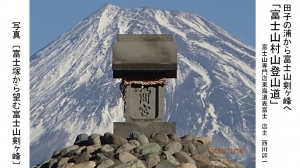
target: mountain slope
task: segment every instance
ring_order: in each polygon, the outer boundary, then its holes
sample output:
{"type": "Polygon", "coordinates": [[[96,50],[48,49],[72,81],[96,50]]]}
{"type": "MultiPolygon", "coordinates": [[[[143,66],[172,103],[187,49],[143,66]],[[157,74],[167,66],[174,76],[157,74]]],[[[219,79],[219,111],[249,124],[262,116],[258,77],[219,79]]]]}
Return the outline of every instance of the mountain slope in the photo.
{"type": "Polygon", "coordinates": [[[165,91],[165,97],[166,107],[165,120],[177,123],[177,135],[191,134],[204,135],[212,138],[214,147],[225,148],[243,148],[243,155],[230,155],[231,159],[236,159],[247,164],[254,162],[255,156],[255,52],[254,48],[240,41],[217,26],[201,17],[189,12],[158,10],[148,8],[124,9],[111,5],[106,6],[85,19],[59,38],[31,57],[30,67],[31,125],[31,164],[35,164],[50,156],[54,150],[72,144],[75,136],[81,133],[99,133],[112,132],[112,123],[116,121],[124,121],[122,102],[119,86],[120,80],[113,79],[111,66],[112,56],[111,46],[116,40],[116,34],[173,34],[174,40],[178,47],[178,68],[177,79],[169,79],[165,91]]]}

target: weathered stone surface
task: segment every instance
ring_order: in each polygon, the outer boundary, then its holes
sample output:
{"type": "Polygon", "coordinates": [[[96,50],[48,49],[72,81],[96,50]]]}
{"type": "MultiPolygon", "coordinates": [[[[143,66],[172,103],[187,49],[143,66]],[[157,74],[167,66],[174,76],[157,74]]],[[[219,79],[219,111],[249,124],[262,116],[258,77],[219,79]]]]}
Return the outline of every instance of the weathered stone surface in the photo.
{"type": "Polygon", "coordinates": [[[101,145],[100,135],[101,136],[100,134],[93,134],[89,136],[88,139],[88,143],[91,145],[96,145],[100,144],[101,145]]]}
{"type": "Polygon", "coordinates": [[[49,166],[49,162],[53,159],[48,159],[44,160],[39,166],[36,167],[39,168],[48,168],[49,166]]]}
{"type": "Polygon", "coordinates": [[[149,153],[157,153],[161,151],[161,147],[156,143],[146,143],[148,144],[144,144],[140,146],[138,146],[138,147],[134,149],[134,151],[142,155],[149,153]]]}
{"type": "Polygon", "coordinates": [[[66,163],[61,166],[56,167],[58,168],[70,168],[74,166],[74,163],[66,163]]]}
{"type": "Polygon", "coordinates": [[[180,162],[191,163],[195,164],[195,161],[185,152],[181,151],[174,154],[174,155],[178,160],[180,162]]]}
{"type": "Polygon", "coordinates": [[[174,133],[170,133],[172,134],[168,134],[168,137],[175,142],[179,142],[182,140],[174,133]]]}
{"type": "Polygon", "coordinates": [[[139,145],[142,145],[148,143],[149,143],[149,141],[147,137],[143,134],[139,134],[141,135],[138,135],[136,140],[141,144],[139,145]]]}
{"type": "Polygon", "coordinates": [[[210,161],[212,165],[216,168],[229,168],[221,162],[217,161],[210,161]]]}
{"type": "Polygon", "coordinates": [[[111,152],[115,149],[114,148],[107,144],[103,146],[102,147],[100,151],[105,153],[106,152],[111,152]]]}
{"type": "Polygon", "coordinates": [[[235,164],[237,168],[247,168],[245,166],[238,162],[233,162],[234,166],[235,164]]]}
{"type": "Polygon", "coordinates": [[[189,163],[183,163],[178,166],[175,168],[197,168],[195,164],[189,163]]]}
{"type": "Polygon", "coordinates": [[[139,146],[140,146],[140,142],[136,140],[129,140],[128,143],[129,143],[136,146],[136,147],[139,146]]]}
{"type": "Polygon", "coordinates": [[[109,159],[108,157],[101,153],[98,153],[94,155],[93,158],[98,161],[101,162],[102,162],[109,159]]]}
{"type": "Polygon", "coordinates": [[[122,145],[127,142],[127,138],[126,140],[125,138],[118,135],[117,134],[105,133],[104,136],[106,145],[107,144],[111,144],[122,145]]]}
{"type": "Polygon", "coordinates": [[[198,167],[203,168],[201,167],[206,168],[215,168],[211,163],[207,164],[198,162],[196,161],[195,163],[197,168],[200,168],[198,167]]]}
{"type": "Polygon", "coordinates": [[[117,156],[117,157],[120,161],[124,163],[137,159],[135,156],[127,152],[120,152],[117,156]]]}
{"type": "Polygon", "coordinates": [[[83,145],[87,146],[89,145],[88,138],[89,136],[86,134],[79,134],[79,136],[78,134],[74,143],[74,145],[83,146],[85,146],[83,145]]]}
{"type": "Polygon", "coordinates": [[[213,157],[209,160],[214,161],[218,161],[222,163],[228,167],[229,168],[237,168],[236,165],[235,165],[232,163],[228,161],[229,160],[224,157],[213,157]]]}
{"type": "Polygon", "coordinates": [[[157,132],[153,133],[151,133],[150,138],[154,138],[156,136],[157,132]]]}
{"type": "Polygon", "coordinates": [[[202,136],[200,137],[198,137],[197,140],[198,141],[202,142],[205,146],[210,147],[212,146],[211,140],[209,138],[202,136]]]}
{"type": "Polygon", "coordinates": [[[182,147],[181,143],[177,142],[170,142],[172,143],[168,143],[164,148],[164,150],[170,152],[168,153],[173,154],[177,152],[181,151],[182,147]]]}
{"type": "Polygon", "coordinates": [[[78,145],[74,145],[69,147],[68,147],[61,150],[60,155],[63,157],[70,152],[74,151],[80,147],[78,145]]]}
{"type": "Polygon", "coordinates": [[[135,160],[131,163],[130,168],[146,168],[146,167],[142,161],[140,160],[135,160]]]}
{"type": "Polygon", "coordinates": [[[196,146],[198,153],[199,154],[200,154],[206,157],[209,157],[210,153],[208,148],[203,144],[202,143],[198,143],[194,146],[196,146]]]}
{"type": "Polygon", "coordinates": [[[81,152],[86,148],[86,146],[82,146],[80,147],[73,152],[78,155],[82,153],[81,152]]]}
{"type": "Polygon", "coordinates": [[[56,156],[60,155],[61,151],[65,148],[61,148],[61,149],[54,151],[53,156],[52,154],[52,158],[54,157],[58,157],[56,156]]]}
{"type": "Polygon", "coordinates": [[[150,154],[146,154],[144,157],[144,159],[146,163],[148,166],[149,167],[153,167],[157,165],[160,161],[160,158],[158,154],[156,153],[148,153],[150,154]]]}
{"type": "Polygon", "coordinates": [[[182,141],[192,141],[196,139],[196,136],[194,135],[186,135],[182,137],[181,140],[182,141]]]}
{"type": "Polygon", "coordinates": [[[128,152],[132,150],[138,146],[128,143],[126,143],[118,147],[115,151],[116,154],[122,152],[128,152]]]}
{"type": "Polygon", "coordinates": [[[95,168],[108,168],[113,165],[115,164],[113,160],[109,159],[104,161],[100,163],[102,164],[100,164],[95,168]]]}
{"type": "Polygon", "coordinates": [[[101,144],[97,144],[99,145],[91,145],[86,147],[83,151],[87,151],[88,153],[92,153],[102,148],[101,144]]]}
{"type": "Polygon", "coordinates": [[[172,163],[174,165],[179,165],[180,164],[169,152],[165,151],[163,151],[163,153],[166,157],[166,159],[172,163]]]}
{"type": "Polygon", "coordinates": [[[183,143],[183,146],[182,151],[183,151],[187,153],[194,154],[198,154],[198,151],[196,147],[192,142],[188,141],[189,142],[183,143]]]}
{"type": "Polygon", "coordinates": [[[62,157],[64,158],[61,158],[58,162],[57,166],[60,167],[65,164],[71,159],[67,157],[62,157]]]}
{"type": "Polygon", "coordinates": [[[89,161],[89,157],[90,158],[93,156],[88,152],[86,151],[77,156],[75,160],[76,160],[76,164],[84,163],[85,162],[89,161]]]}
{"type": "Polygon", "coordinates": [[[96,166],[96,162],[92,161],[88,161],[88,162],[77,164],[72,167],[73,168],[94,168],[96,166]]]}
{"type": "Polygon", "coordinates": [[[176,165],[175,165],[168,160],[163,160],[165,161],[161,161],[155,168],[175,168],[176,165]]]}
{"type": "Polygon", "coordinates": [[[134,70],[142,70],[141,75],[148,76],[142,71],[149,70],[154,71],[159,69],[158,78],[167,77],[176,78],[177,62],[177,47],[173,40],[173,36],[164,34],[155,35],[153,34],[149,35],[136,34],[128,35],[130,34],[119,34],[117,37],[117,42],[113,46],[113,63],[112,61],[113,77],[116,78],[124,78],[131,77],[133,74],[123,73],[118,73],[119,71],[134,70]]]}
{"type": "Polygon", "coordinates": [[[125,163],[122,163],[115,166],[112,167],[114,168],[131,168],[131,163],[133,162],[129,162],[125,163]]]}
{"type": "Polygon", "coordinates": [[[195,161],[209,165],[210,164],[210,160],[206,157],[203,156],[199,154],[192,154],[191,156],[195,161]]]}
{"type": "Polygon", "coordinates": [[[174,122],[158,122],[145,121],[141,122],[114,122],[113,125],[114,133],[124,137],[127,138],[132,131],[140,132],[144,134],[145,136],[150,137],[151,134],[155,132],[156,133],[157,131],[166,133],[167,134],[175,133],[176,131],[176,123],[174,122]]]}
{"type": "Polygon", "coordinates": [[[139,135],[141,135],[141,133],[136,131],[132,131],[129,136],[130,139],[132,139],[136,140],[139,135]]]}
{"type": "Polygon", "coordinates": [[[54,158],[50,160],[49,164],[49,168],[52,168],[57,167],[58,163],[59,160],[55,158],[54,158]]]}
{"type": "Polygon", "coordinates": [[[168,136],[164,133],[157,133],[153,139],[157,142],[155,143],[158,143],[160,145],[164,145],[168,144],[169,140],[168,136]]]}

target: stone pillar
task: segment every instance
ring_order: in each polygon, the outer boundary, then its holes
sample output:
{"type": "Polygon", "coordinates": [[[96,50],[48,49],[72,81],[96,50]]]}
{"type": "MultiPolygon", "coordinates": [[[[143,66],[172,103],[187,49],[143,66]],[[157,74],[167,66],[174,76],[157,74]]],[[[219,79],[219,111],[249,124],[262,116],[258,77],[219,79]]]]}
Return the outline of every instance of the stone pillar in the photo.
{"type": "Polygon", "coordinates": [[[137,131],[149,136],[153,133],[161,132],[168,133],[176,133],[176,126],[174,122],[164,122],[164,87],[166,83],[166,78],[176,78],[177,70],[177,48],[173,40],[172,35],[118,35],[117,40],[113,47],[113,64],[112,66],[114,78],[122,78],[122,83],[121,83],[124,100],[124,116],[127,122],[114,122],[114,133],[127,137],[129,136],[130,132],[137,131]]]}

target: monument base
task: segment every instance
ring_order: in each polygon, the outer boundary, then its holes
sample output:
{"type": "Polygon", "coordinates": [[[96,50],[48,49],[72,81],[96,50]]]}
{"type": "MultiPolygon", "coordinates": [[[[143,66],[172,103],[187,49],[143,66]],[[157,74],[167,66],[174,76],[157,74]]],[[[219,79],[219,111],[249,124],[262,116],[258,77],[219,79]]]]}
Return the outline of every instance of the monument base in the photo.
{"type": "Polygon", "coordinates": [[[147,136],[148,138],[153,133],[165,133],[167,134],[176,133],[176,123],[174,122],[114,122],[113,125],[113,133],[124,137],[129,138],[130,134],[130,133],[134,131],[139,132],[147,136]]]}

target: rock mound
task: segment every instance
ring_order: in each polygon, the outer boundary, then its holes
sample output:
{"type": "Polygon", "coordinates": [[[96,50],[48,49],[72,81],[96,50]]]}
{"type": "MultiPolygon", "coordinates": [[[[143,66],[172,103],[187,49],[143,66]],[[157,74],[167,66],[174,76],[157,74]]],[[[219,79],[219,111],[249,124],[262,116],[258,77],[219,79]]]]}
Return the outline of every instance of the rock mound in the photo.
{"type": "Polygon", "coordinates": [[[54,152],[52,157],[43,161],[42,163],[33,167],[34,168],[246,168],[240,162],[232,162],[225,158],[224,154],[213,154],[213,148],[209,139],[205,137],[197,137],[194,135],[187,135],[180,138],[175,134],[169,134],[169,135],[162,133],[153,134],[149,137],[137,132],[132,132],[128,139],[115,134],[110,133],[106,133],[102,136],[99,134],[86,135],[88,134],[79,134],[76,139],[73,145],[66,148],[60,149],[54,152]]]}

